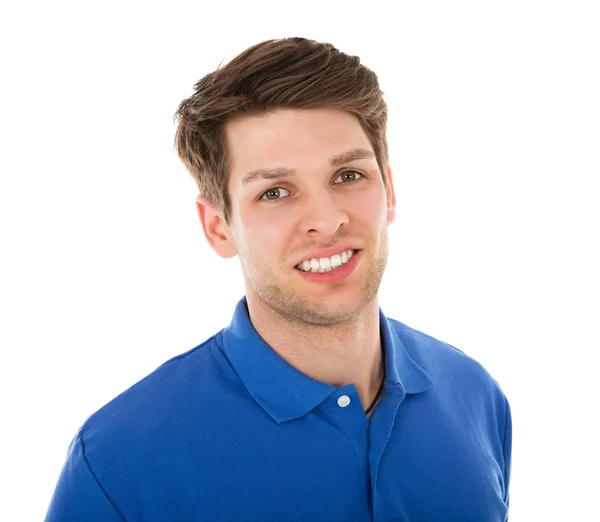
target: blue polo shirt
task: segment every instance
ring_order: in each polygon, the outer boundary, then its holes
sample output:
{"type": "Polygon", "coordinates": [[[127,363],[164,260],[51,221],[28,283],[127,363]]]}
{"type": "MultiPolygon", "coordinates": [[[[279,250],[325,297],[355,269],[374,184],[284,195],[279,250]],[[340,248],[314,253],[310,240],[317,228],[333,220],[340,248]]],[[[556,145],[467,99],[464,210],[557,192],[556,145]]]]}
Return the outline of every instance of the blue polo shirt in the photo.
{"type": "Polygon", "coordinates": [[[509,405],[499,386],[480,364],[452,347],[389,318],[379,309],[380,331],[385,363],[384,392],[368,420],[353,383],[339,388],[315,380],[298,371],[275,353],[253,328],[244,296],[238,303],[231,324],[194,349],[170,360],[89,417],[72,441],[45,521],[142,521],[146,522],[205,521],[332,521],[491,522],[507,520],[511,455],[511,419],[509,405]]]}

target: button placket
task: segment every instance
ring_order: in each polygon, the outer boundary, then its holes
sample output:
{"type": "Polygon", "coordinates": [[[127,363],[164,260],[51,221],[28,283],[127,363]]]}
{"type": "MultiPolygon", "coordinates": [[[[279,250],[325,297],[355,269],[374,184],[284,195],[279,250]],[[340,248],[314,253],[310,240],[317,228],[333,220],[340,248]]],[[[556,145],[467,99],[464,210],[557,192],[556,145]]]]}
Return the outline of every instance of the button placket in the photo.
{"type": "Polygon", "coordinates": [[[331,397],[327,407],[336,426],[352,448],[357,458],[357,471],[364,488],[364,493],[370,500],[371,484],[370,486],[368,455],[368,421],[365,415],[356,387],[351,384],[338,389],[336,394],[331,397]]]}

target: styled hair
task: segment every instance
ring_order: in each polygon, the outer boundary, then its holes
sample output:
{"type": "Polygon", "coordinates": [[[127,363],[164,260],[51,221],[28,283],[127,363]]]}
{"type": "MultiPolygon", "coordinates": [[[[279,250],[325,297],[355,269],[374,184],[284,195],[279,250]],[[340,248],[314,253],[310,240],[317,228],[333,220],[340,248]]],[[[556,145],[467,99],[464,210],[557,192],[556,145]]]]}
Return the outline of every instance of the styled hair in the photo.
{"type": "Polygon", "coordinates": [[[193,94],[181,103],[174,117],[178,123],[175,138],[175,148],[179,157],[195,181],[200,191],[223,216],[225,222],[229,225],[231,220],[231,200],[227,189],[230,175],[230,164],[225,132],[225,125],[237,117],[270,112],[282,109],[336,109],[348,112],[356,117],[372,146],[387,191],[388,150],[386,137],[387,107],[375,73],[360,63],[359,57],[346,55],[331,44],[297,37],[264,41],[247,49],[223,66],[201,78],[195,85],[193,94]]]}

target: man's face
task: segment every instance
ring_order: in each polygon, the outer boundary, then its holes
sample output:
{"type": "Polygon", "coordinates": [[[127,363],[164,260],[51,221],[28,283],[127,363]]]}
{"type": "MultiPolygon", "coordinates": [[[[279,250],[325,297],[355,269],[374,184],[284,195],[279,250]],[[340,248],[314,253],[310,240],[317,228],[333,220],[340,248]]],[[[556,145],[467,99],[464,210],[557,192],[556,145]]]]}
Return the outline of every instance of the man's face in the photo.
{"type": "Polygon", "coordinates": [[[229,229],[242,266],[248,298],[258,298],[268,307],[290,320],[317,325],[336,324],[353,318],[376,299],[388,256],[388,226],[395,218],[395,201],[390,171],[386,172],[390,184],[388,198],[375,156],[332,163],[330,159],[357,148],[373,153],[372,146],[356,118],[345,111],[319,110],[286,110],[234,120],[227,125],[226,132],[232,169],[228,188],[232,203],[232,223],[229,229]],[[356,267],[346,278],[326,284],[307,281],[295,266],[313,250],[336,246],[345,243],[361,250],[356,267]],[[294,169],[295,175],[273,179],[258,179],[244,184],[243,179],[256,169],[294,169]]]}

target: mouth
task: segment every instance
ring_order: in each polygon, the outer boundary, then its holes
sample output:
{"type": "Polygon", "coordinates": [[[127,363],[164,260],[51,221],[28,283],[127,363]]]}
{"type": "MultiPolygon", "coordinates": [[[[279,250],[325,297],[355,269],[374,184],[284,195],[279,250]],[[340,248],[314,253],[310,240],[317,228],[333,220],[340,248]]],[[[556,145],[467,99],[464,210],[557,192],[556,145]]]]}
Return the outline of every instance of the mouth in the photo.
{"type": "Polygon", "coordinates": [[[296,274],[306,282],[315,284],[326,285],[343,282],[354,272],[355,272],[361,263],[362,257],[362,249],[352,250],[352,254],[349,258],[347,262],[333,268],[326,269],[304,271],[296,267],[296,274]]]}
{"type": "MultiPolygon", "coordinates": [[[[328,266],[324,268],[320,267],[318,269],[310,268],[307,270],[300,268],[304,263],[304,261],[293,267],[300,272],[307,273],[324,273],[334,271],[340,268],[346,266],[350,262],[351,258],[346,253],[345,257],[341,258],[343,264],[333,266],[331,262],[331,258],[326,258],[330,261],[328,266]],[[346,261],[344,262],[344,258],[346,261]]],[[[352,253],[352,257],[361,251],[361,249],[349,249],[352,253]]]]}

